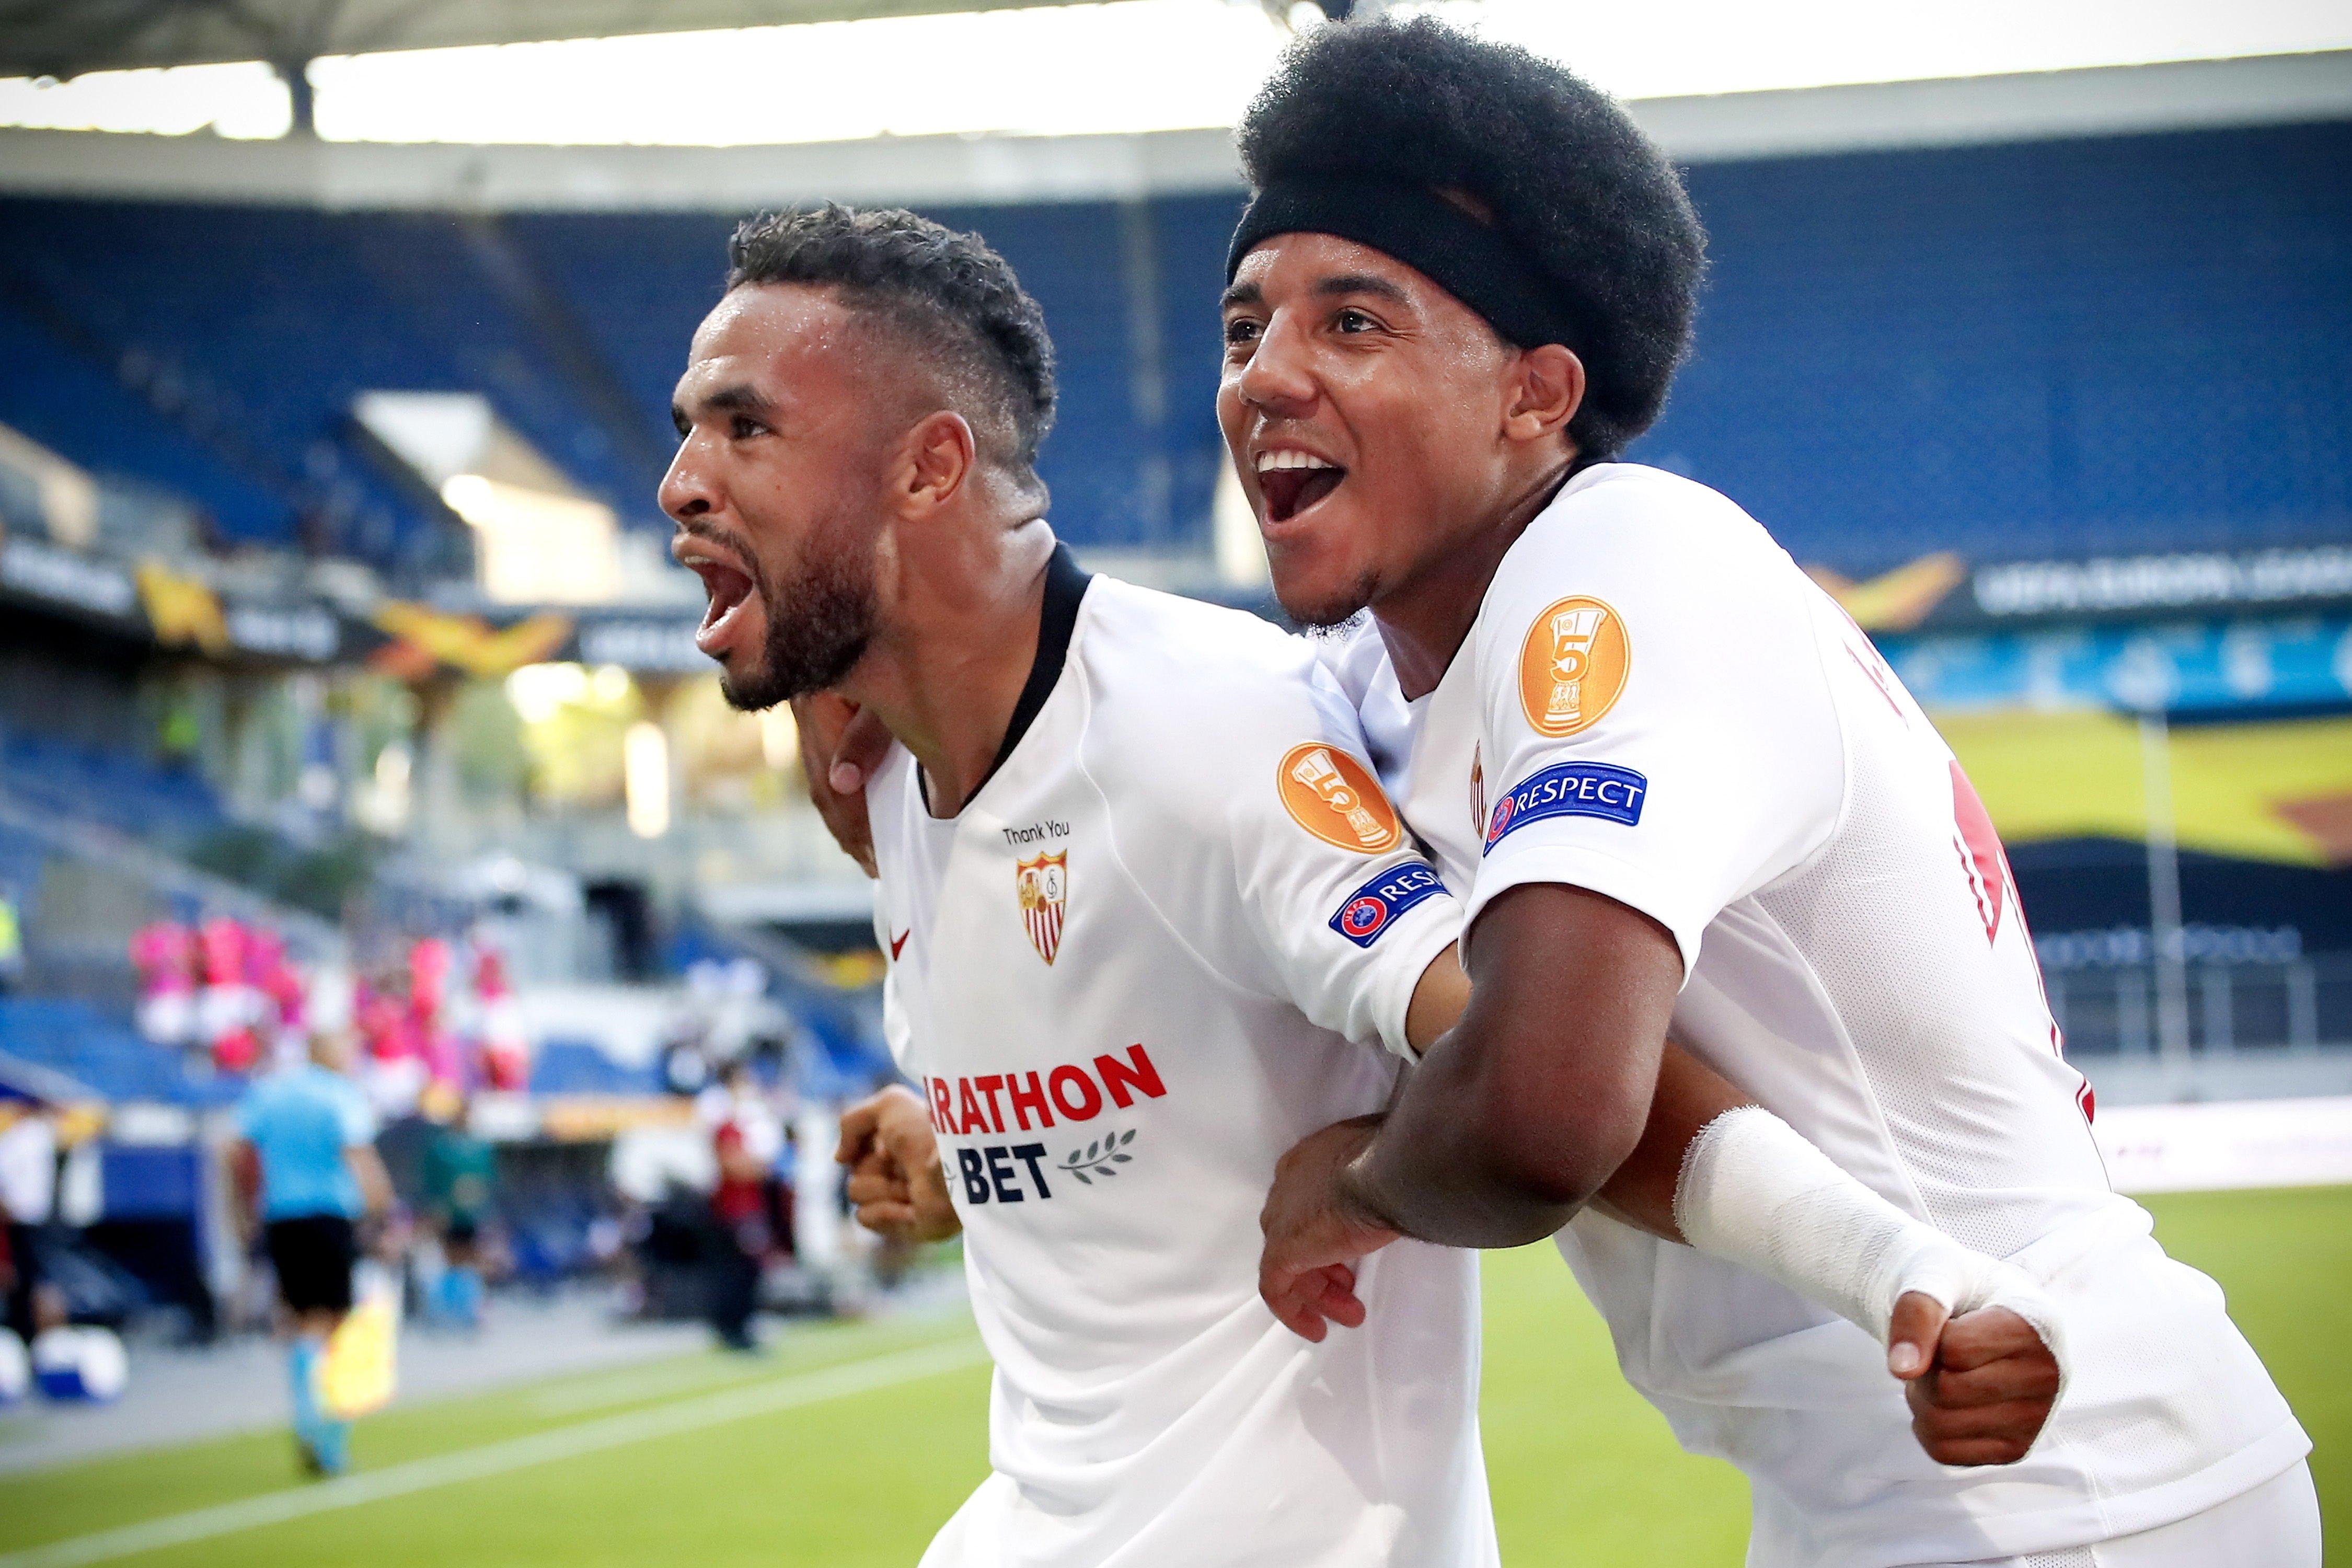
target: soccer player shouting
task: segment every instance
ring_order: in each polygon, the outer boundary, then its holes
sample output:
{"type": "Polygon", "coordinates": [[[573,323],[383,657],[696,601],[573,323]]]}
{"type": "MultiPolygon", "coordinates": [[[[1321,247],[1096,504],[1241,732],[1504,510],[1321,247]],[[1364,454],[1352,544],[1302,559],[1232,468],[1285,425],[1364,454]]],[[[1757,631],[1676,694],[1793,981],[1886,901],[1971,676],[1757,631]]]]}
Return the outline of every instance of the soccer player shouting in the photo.
{"type": "Polygon", "coordinates": [[[1286,1332],[1256,1296],[1256,1216],[1279,1153],[1317,1127],[1384,1104],[1407,1043],[1427,1043],[1432,996],[1459,1009],[1454,912],[1365,764],[1354,712],[1308,647],[1251,617],[1088,576],[1053,541],[1033,459],[1053,414],[1052,350],[1035,304],[983,244],[909,215],[825,208],[749,224],[731,245],[730,290],[698,330],[676,398],[682,444],[661,490],[679,559],[705,577],[711,605],[698,638],[739,707],[832,688],[881,717],[901,742],[870,787],[890,1040],[949,1158],[977,1318],[993,1361],[990,1476],[925,1556],[936,1567],[1235,1564],[1481,1568],[1496,1559],[1476,1426],[1476,1260],[1465,1252],[1402,1242],[1350,1278],[1375,1322],[1317,1346],[1286,1332]]]}
{"type": "MultiPolygon", "coordinates": [[[[740,706],[830,688],[860,700],[905,742],[875,779],[871,841],[892,1048],[924,1094],[889,1093],[844,1120],[861,1218],[908,1234],[968,1228],[972,1297],[997,1367],[992,1477],[934,1546],[935,1563],[1440,1563],[1492,1554],[1475,1425],[1475,1296],[1464,1257],[1409,1244],[1358,1276],[1342,1263],[1322,1272],[1322,1309],[1366,1331],[1310,1348],[1285,1334],[1256,1297],[1257,1210],[1281,1150],[1323,1121],[1384,1104],[1396,1068],[1349,1038],[1418,1050],[1458,1016],[1467,989],[1449,948],[1457,916],[1363,762],[1354,712],[1308,647],[1249,618],[1085,575],[1053,543],[1031,459],[1052,411],[1051,351],[1034,304],[983,245],[908,215],[827,210],[761,221],[737,237],[732,287],[698,333],[677,406],[684,440],[662,496],[711,601],[701,640],[740,706]]],[[[1818,1212],[1852,1239],[1863,1214],[1877,1266],[1859,1285],[1843,1257],[1799,1286],[1839,1305],[1923,1358],[1936,1347],[1945,1308],[1991,1296],[2033,1310],[2031,1282],[1908,1218],[1815,1156],[1818,1212]]],[[[1600,1194],[1612,1212],[1666,1235],[1691,1138],[1743,1096],[1671,1044],[1654,1056],[1650,1126],[1600,1194]]],[[[2000,1418],[2022,1444],[2047,1414],[2050,1387],[2014,1399],[2000,1418]]],[[[1811,1151],[1777,1118],[1753,1110],[1748,1137],[1801,1161],[1811,1151]]]]}
{"type": "Polygon", "coordinates": [[[1286,1154],[1266,1208],[1263,1289],[1277,1314],[1318,1333],[1338,1268],[1404,1237],[1481,1247],[1552,1234],[1611,1323],[1623,1368],[1692,1449],[1732,1458],[1753,1483],[1752,1565],[2023,1563],[2041,1568],[2313,1568],[2320,1547],[2305,1437],[2205,1279],[2163,1255],[2140,1208],[2111,1192],[2088,1131],[2088,1090],[2061,1059],[2015,889],[1990,821],[1948,748],[1870,644],[1754,521],[1716,491],[1616,457],[1656,416],[1687,342],[1703,238],[1673,169],[1612,102],[1546,61],[1426,22],[1330,27],[1298,45],[1247,114],[1239,140],[1255,190],[1233,243],[1219,414],[1292,615],[1329,625],[1370,607],[1375,626],[1335,655],[1396,797],[1464,901],[1472,1002],[1381,1117],[1343,1121],[1286,1154]],[[1860,1296],[1881,1256],[1877,1213],[1829,1181],[1841,1167],[1902,1210],[2042,1279],[2064,1310],[2071,1382],[2032,1450],[1996,1427],[2049,1377],[2028,1324],[1998,1308],[1956,1322],[1912,1395],[1939,1458],[2017,1462],[1993,1471],[1941,1468],[1903,1437],[1907,1414],[1873,1342],[1793,1294],[1844,1258],[1860,1296]],[[1728,1111],[1694,1142],[1674,1206],[1681,1235],[1735,1263],[1675,1246],[1583,1207],[1642,1134],[1667,1029],[1829,1154],[1752,1142],[1761,1111],[1728,1111]]]}

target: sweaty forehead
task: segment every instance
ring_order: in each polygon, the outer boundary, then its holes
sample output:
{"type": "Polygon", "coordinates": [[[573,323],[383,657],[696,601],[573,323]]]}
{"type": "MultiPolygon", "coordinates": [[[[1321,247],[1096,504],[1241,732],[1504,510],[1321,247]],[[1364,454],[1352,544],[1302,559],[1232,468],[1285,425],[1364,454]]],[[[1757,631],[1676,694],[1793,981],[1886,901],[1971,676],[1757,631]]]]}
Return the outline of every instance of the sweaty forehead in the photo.
{"type": "Polygon", "coordinates": [[[852,311],[826,290],[793,285],[743,285],[728,292],[697,329],[690,350],[688,384],[715,377],[761,383],[797,381],[811,374],[843,373],[854,360],[857,325],[852,311]]]}

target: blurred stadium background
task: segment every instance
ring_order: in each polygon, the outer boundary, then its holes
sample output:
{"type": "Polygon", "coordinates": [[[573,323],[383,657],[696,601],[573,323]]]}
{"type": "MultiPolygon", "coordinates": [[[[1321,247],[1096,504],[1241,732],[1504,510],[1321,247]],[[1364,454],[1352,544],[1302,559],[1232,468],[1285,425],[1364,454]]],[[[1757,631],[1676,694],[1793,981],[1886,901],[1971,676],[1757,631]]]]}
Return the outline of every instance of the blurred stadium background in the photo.
{"type": "MultiPolygon", "coordinates": [[[[1220,481],[1213,300],[1241,193],[1226,129],[1290,27],[1323,24],[1318,7],[1202,0],[990,6],[969,0],[0,1],[0,1099],[56,1142],[49,1308],[126,1335],[131,1384],[115,1404],[0,1403],[0,1563],[549,1561],[906,1563],[983,1468],[983,1382],[949,1260],[877,1257],[841,1226],[826,1163],[831,1111],[882,1078],[866,887],[802,802],[789,719],[727,710],[690,640],[700,587],[669,564],[653,489],[669,453],[667,395],[743,213],[815,199],[908,205],[989,237],[1043,303],[1062,353],[1063,414],[1044,455],[1055,526],[1096,568],[1273,614],[1253,531],[1220,481]],[[410,1334],[403,1400],[361,1427],[356,1476],[291,1491],[259,1276],[234,1237],[218,1157],[229,1108],[284,1033],[352,1028],[394,1176],[414,1203],[422,1150],[458,1099],[497,1152],[492,1301],[478,1336],[410,1334]],[[767,1116],[793,1223],[765,1274],[777,1353],[748,1364],[699,1351],[714,1125],[767,1116]],[[735,1058],[755,1069],[740,1098],[709,1087],[735,1058]]],[[[1695,359],[1637,458],[1704,479],[1747,506],[1838,594],[1946,728],[2006,838],[2071,1056],[2095,1085],[2110,1164],[2179,1254],[2214,1271],[2312,1431],[2332,1529],[2352,1507],[2346,1352],[2325,1333],[2352,1278],[2352,14],[2321,4],[1663,6],[1632,16],[1537,0],[1442,7],[1560,57],[1622,94],[1686,168],[1714,258],[1695,359]]],[[[1490,1259],[1488,1446],[1516,1561],[1736,1563],[1744,1509],[1735,1476],[1675,1455],[1556,1264],[1521,1253],[1490,1259]]],[[[401,1277],[427,1308],[437,1256],[421,1234],[401,1277]]]]}

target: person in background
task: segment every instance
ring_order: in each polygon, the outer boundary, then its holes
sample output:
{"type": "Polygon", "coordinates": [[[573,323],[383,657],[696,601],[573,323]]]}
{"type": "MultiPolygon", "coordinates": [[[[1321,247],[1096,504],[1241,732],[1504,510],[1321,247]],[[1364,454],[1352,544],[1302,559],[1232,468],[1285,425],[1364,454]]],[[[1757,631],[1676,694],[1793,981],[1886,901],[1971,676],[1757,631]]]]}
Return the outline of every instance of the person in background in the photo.
{"type": "Polygon", "coordinates": [[[359,1074],[362,1086],[379,1115],[390,1121],[415,1110],[429,1080],[419,1036],[406,1006],[404,976],[389,965],[355,984],[352,1007],[352,1025],[361,1047],[359,1074]]]}
{"type": "Polygon", "coordinates": [[[759,1349],[751,1327],[765,1259],[773,1244],[767,1184],[782,1149],[782,1131],[746,1063],[737,1060],[723,1069],[719,1094],[712,1096],[713,1143],[719,1174],[711,1200],[716,1231],[709,1300],[713,1329],[724,1348],[747,1352],[759,1349]]]}
{"type": "Polygon", "coordinates": [[[430,1081],[455,1087],[463,1077],[457,1037],[452,1028],[455,951],[449,942],[436,935],[419,938],[410,948],[408,956],[409,1013],[430,1081]]]}
{"type": "Polygon", "coordinates": [[[531,1057],[527,1023],[509,976],[502,953],[477,939],[474,947],[475,1036],[478,1071],[487,1087],[501,1091],[520,1092],[528,1088],[531,1057]]]}
{"type": "Polygon", "coordinates": [[[194,1037],[196,1026],[197,961],[195,934],[188,925],[173,919],[156,921],[142,928],[131,940],[131,956],[139,974],[140,996],[135,1018],[142,1036],[160,1047],[185,1047],[194,1037]]]}
{"type": "Polygon", "coordinates": [[[308,988],[301,973],[289,957],[283,938],[268,928],[256,928],[251,933],[247,953],[247,977],[256,994],[257,1025],[261,1046],[272,1063],[299,1060],[306,1052],[309,1035],[308,988]]]}
{"type": "Polygon", "coordinates": [[[472,1130],[470,1102],[457,1098],[445,1121],[436,1125],[425,1149],[420,1171],[424,1214],[437,1234],[446,1265],[433,1289],[432,1316],[440,1322],[471,1331],[479,1328],[484,1290],[480,1238],[482,1225],[490,1213],[497,1183],[494,1148],[472,1130]]]}
{"type": "Polygon", "coordinates": [[[43,1279],[42,1233],[52,1216],[56,1187],[58,1143],[47,1109],[30,1101],[0,1100],[0,1292],[5,1292],[5,1324],[29,1344],[38,1332],[61,1324],[66,1317],[61,1299],[43,1279]]]}
{"type": "Polygon", "coordinates": [[[352,1306],[352,1269],[358,1256],[356,1223],[362,1215],[381,1216],[390,1208],[392,1186],[373,1146],[375,1118],[348,1071],[348,1049],[340,1036],[314,1036],[307,1060],[269,1073],[255,1083],[236,1108],[238,1137],[230,1152],[240,1215],[248,1238],[258,1230],[273,1268],[289,1335],[289,1360],[298,1446],[304,1467],[314,1474],[333,1475],[348,1468],[349,1423],[328,1415],[319,1393],[320,1366],[329,1339],[352,1306]]]}
{"type": "Polygon", "coordinates": [[[197,931],[196,943],[203,983],[196,1005],[198,1043],[207,1050],[215,1068],[224,1073],[242,1073],[255,1068],[262,1054],[258,1031],[262,1005],[260,994],[247,980],[247,963],[250,934],[242,921],[221,914],[205,921],[197,931]]]}

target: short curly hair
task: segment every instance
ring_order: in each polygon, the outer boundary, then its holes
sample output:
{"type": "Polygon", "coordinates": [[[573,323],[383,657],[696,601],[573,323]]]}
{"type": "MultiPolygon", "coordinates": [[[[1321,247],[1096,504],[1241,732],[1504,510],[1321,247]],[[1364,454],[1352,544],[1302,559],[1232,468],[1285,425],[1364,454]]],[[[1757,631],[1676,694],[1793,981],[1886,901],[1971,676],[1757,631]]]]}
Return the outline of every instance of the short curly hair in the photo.
{"type": "Polygon", "coordinates": [[[1033,470],[1040,446],[1052,428],[1056,405],[1055,353],[1040,307],[1021,285],[1011,266],[976,234],[960,233],[905,209],[857,209],[829,202],[819,206],[760,215],[740,224],[730,240],[727,289],[756,284],[793,284],[834,288],[852,308],[875,313],[916,342],[952,357],[943,368],[995,405],[1009,449],[1003,455],[1020,468],[1033,470]]]}
{"type": "Polygon", "coordinates": [[[1688,347],[1705,255],[1705,237],[1676,170],[1618,103],[1562,68],[1517,47],[1484,39],[1424,16],[1329,25],[1294,43],[1245,112],[1238,132],[1239,151],[1254,188],[1297,179],[1383,180],[1468,195],[1577,308],[1590,340],[1577,346],[1587,365],[1588,394],[1568,433],[1586,458],[1611,457],[1655,421],[1688,347]]]}

